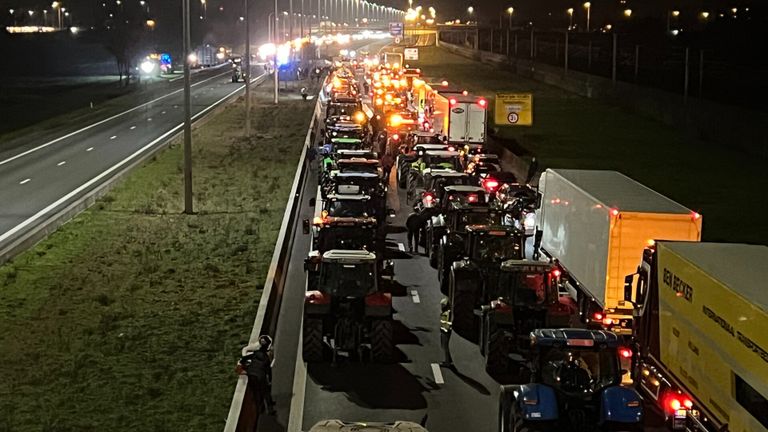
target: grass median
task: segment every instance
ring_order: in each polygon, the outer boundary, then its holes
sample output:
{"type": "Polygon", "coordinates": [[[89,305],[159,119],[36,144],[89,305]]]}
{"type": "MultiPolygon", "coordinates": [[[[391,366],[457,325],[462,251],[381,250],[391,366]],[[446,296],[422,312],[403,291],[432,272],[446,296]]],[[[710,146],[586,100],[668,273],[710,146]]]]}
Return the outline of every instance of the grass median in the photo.
{"type": "Polygon", "coordinates": [[[28,252],[0,269],[0,431],[214,431],[223,428],[234,386],[234,366],[242,343],[250,331],[313,108],[312,102],[284,101],[277,107],[268,103],[269,88],[257,90],[252,137],[243,137],[243,101],[230,105],[194,133],[195,215],[182,215],[182,154],[179,141],[137,170],[103,199],[28,252]]]}
{"type": "Polygon", "coordinates": [[[495,93],[501,91],[533,92],[534,96],[534,126],[529,128],[502,128],[499,136],[515,139],[520,146],[539,159],[541,168],[614,169],[626,174],[704,215],[703,240],[768,244],[768,220],[764,215],[764,205],[754,198],[768,188],[768,180],[763,167],[765,163],[722,144],[708,143],[687,137],[678,129],[626,111],[599,100],[583,98],[551,86],[455,55],[441,48],[420,48],[420,62],[412,62],[422,68],[427,76],[444,77],[466,88],[473,93],[484,95],[492,102],[495,93]]]}

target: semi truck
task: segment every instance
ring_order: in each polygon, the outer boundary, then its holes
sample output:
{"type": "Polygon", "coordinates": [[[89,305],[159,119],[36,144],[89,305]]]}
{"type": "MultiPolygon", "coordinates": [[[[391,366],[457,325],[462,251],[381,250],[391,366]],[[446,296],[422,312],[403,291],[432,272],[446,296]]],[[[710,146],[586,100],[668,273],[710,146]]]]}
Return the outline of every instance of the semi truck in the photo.
{"type": "Polygon", "coordinates": [[[763,270],[768,267],[768,247],[756,245],[658,241],[644,251],[638,271],[625,278],[625,299],[636,304],[633,338],[633,381],[642,395],[663,411],[673,430],[751,432],[768,432],[768,303],[768,293],[763,270]]]}
{"type": "Polygon", "coordinates": [[[541,252],[559,265],[568,290],[577,303],[581,323],[594,328],[601,327],[626,336],[631,335],[632,305],[623,299],[624,276],[635,271],[638,258],[651,240],[673,240],[700,241],[702,222],[701,215],[652,190],[617,171],[548,169],[541,176],[539,185],[542,193],[542,204],[537,216],[537,227],[534,245],[534,258],[539,258],[541,252]]]}

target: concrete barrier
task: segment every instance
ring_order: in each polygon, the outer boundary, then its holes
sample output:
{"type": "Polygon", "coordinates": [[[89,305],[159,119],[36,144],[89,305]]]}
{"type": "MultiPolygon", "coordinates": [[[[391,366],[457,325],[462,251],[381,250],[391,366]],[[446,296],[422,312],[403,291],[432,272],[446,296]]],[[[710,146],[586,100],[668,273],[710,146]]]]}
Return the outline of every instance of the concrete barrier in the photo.
{"type": "MultiPolygon", "coordinates": [[[[316,124],[320,111],[320,98],[318,98],[297,166],[291,193],[288,198],[280,230],[277,239],[254,322],[249,339],[249,344],[256,344],[260,335],[266,334],[274,335],[283,294],[286,275],[287,264],[293,244],[293,230],[301,207],[302,195],[306,178],[309,173],[307,155],[314,138],[316,124]]],[[[237,381],[224,430],[224,432],[254,432],[258,424],[259,414],[257,406],[262,396],[251,394],[248,385],[248,377],[244,375],[239,375],[237,381]]]]}
{"type": "Polygon", "coordinates": [[[603,98],[616,105],[645,116],[650,117],[681,130],[692,138],[713,142],[760,158],[768,158],[768,135],[764,131],[764,125],[768,120],[768,113],[753,111],[700,99],[685,99],[682,95],[620,81],[614,82],[609,79],[580,72],[570,71],[566,74],[564,69],[526,59],[518,59],[499,54],[475,50],[441,41],[440,46],[453,53],[509,71],[518,75],[549,84],[588,98],[603,98]]]}
{"type": "MultiPolygon", "coordinates": [[[[167,147],[169,143],[183,135],[183,127],[177,126],[160,137],[161,141],[151,146],[145,151],[122,166],[112,166],[116,169],[108,175],[105,180],[98,184],[78,198],[56,209],[52,209],[50,214],[46,215],[30,229],[16,237],[12,237],[5,245],[0,246],[0,266],[33,246],[55,231],[61,226],[91,206],[118,184],[135,168],[143,164],[161,150],[167,147]]],[[[199,127],[216,115],[228,104],[237,98],[238,89],[216,104],[197,114],[198,118],[194,120],[193,127],[199,127]]],[[[253,80],[253,85],[258,85],[264,82],[268,76],[264,74],[253,80]]]]}

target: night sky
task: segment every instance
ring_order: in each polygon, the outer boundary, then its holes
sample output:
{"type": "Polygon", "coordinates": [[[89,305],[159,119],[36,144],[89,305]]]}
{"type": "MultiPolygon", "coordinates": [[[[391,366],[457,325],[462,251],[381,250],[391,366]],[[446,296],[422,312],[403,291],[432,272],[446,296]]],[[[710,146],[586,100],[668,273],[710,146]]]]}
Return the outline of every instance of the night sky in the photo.
{"type": "MultiPolygon", "coordinates": [[[[507,20],[505,10],[510,6],[515,7],[514,22],[519,25],[532,21],[538,28],[558,28],[567,26],[568,18],[565,12],[570,6],[575,9],[574,22],[581,23],[585,18],[585,10],[581,5],[582,1],[568,0],[448,0],[415,0],[414,5],[437,8],[438,22],[459,18],[463,21],[469,17],[466,10],[471,4],[475,9],[473,20],[479,18],[484,23],[498,23],[501,16],[506,26],[507,20]]],[[[725,12],[732,7],[752,7],[751,14],[761,13],[753,6],[761,2],[754,0],[681,0],[673,2],[666,0],[592,0],[592,25],[602,25],[622,19],[621,11],[626,8],[633,9],[633,19],[652,17],[663,20],[670,9],[678,9],[693,19],[697,12],[704,10],[725,12]]],[[[226,42],[230,40],[239,40],[243,30],[239,18],[243,13],[243,0],[207,0],[207,20],[198,19],[203,13],[200,0],[191,0],[193,15],[193,30],[198,41],[208,40],[226,42]]],[[[149,6],[149,16],[157,21],[156,33],[159,40],[176,40],[180,30],[181,0],[146,0],[149,6]]],[[[118,7],[114,0],[63,0],[63,4],[73,13],[73,25],[89,26],[102,24],[109,13],[117,13],[118,7]]],[[[35,9],[34,24],[40,24],[41,10],[49,8],[49,23],[53,21],[50,1],[34,0],[0,0],[0,10],[6,11],[4,21],[9,24],[11,15],[6,12],[11,8],[17,9],[16,19],[20,24],[31,20],[24,12],[29,9],[35,9]]],[[[273,0],[250,0],[254,36],[259,40],[266,39],[267,14],[273,9],[273,0]]],[[[124,13],[145,14],[139,5],[139,0],[122,0],[124,13]]],[[[407,9],[407,1],[381,0],[381,4],[407,9]]],[[[305,8],[312,4],[312,10],[316,12],[317,0],[305,0],[305,8]]],[[[288,0],[279,0],[280,9],[287,10],[288,0]]],[[[301,5],[301,0],[294,0],[294,11],[299,12],[301,5]]]]}

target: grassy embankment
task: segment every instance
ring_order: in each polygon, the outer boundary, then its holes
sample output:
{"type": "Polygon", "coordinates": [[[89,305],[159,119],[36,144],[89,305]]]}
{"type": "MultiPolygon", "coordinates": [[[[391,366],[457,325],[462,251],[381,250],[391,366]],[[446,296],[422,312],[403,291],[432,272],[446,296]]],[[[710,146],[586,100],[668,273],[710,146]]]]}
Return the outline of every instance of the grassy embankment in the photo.
{"type": "Polygon", "coordinates": [[[496,91],[534,92],[534,126],[530,128],[502,128],[500,136],[515,139],[525,149],[539,159],[540,167],[618,170],[704,215],[703,239],[711,241],[742,242],[768,244],[768,220],[761,197],[768,186],[768,177],[764,169],[765,161],[760,161],[722,144],[707,143],[687,137],[678,129],[626,111],[599,100],[586,99],[545,84],[521,77],[450,53],[443,48],[421,48],[419,65],[427,76],[444,77],[460,84],[472,92],[487,96],[491,102],[496,91]]]}
{"type": "Polygon", "coordinates": [[[249,334],[313,107],[311,103],[286,100],[277,108],[267,103],[269,88],[257,92],[260,101],[255,108],[254,134],[248,139],[242,137],[242,102],[232,105],[194,133],[195,216],[182,215],[182,155],[179,142],[134,173],[100,202],[28,252],[0,269],[0,431],[214,431],[223,428],[234,384],[233,368],[242,344],[249,334]]]}

